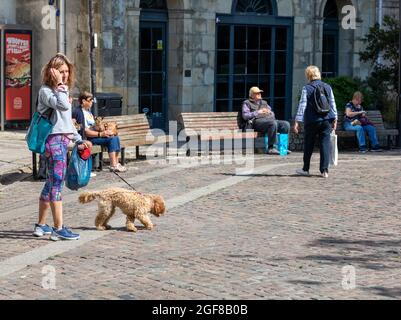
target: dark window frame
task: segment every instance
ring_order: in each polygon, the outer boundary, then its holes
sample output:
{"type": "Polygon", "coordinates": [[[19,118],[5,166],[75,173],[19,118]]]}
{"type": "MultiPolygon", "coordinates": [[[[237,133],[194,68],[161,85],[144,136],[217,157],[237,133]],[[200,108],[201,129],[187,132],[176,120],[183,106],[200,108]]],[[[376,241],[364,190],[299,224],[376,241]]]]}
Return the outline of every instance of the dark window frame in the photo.
{"type": "MultiPolygon", "coordinates": [[[[293,67],[294,17],[262,16],[252,16],[252,19],[245,15],[226,15],[222,14],[217,17],[217,30],[219,26],[230,26],[230,37],[234,37],[232,29],[236,26],[254,26],[274,28],[287,27],[287,47],[285,51],[286,53],[286,70],[285,75],[286,79],[285,96],[283,97],[277,97],[277,101],[281,101],[284,100],[284,108],[283,112],[285,120],[291,119],[292,111],[292,91],[293,67]]],[[[217,111],[217,104],[223,101],[228,101],[228,111],[233,111],[234,98],[234,46],[234,40],[230,39],[230,49],[226,50],[230,54],[228,80],[229,93],[227,99],[217,99],[217,95],[218,77],[223,77],[224,75],[218,74],[217,55],[219,50],[218,47],[218,39],[216,36],[216,74],[214,101],[214,110],[217,111]]],[[[276,98],[274,94],[274,76],[279,74],[274,71],[275,64],[274,55],[276,51],[274,47],[276,41],[275,40],[274,36],[277,32],[272,32],[272,46],[270,62],[270,89],[269,93],[265,93],[264,97],[270,97],[274,100],[270,101],[273,106],[276,98]]],[[[282,51],[281,49],[276,52],[282,51]]]]}
{"type": "Polygon", "coordinates": [[[141,9],[152,10],[167,10],[167,4],[166,0],[140,0],[140,7],[141,9]]]}
{"type": "Polygon", "coordinates": [[[231,9],[232,14],[247,15],[253,15],[251,14],[260,15],[271,15],[276,16],[278,11],[277,10],[277,5],[276,1],[272,0],[234,0],[232,4],[232,11],[231,9]],[[253,11],[240,11],[238,10],[238,6],[240,2],[248,2],[248,5],[252,5],[250,6],[256,5],[256,2],[263,2],[261,1],[265,2],[267,9],[271,12],[260,13],[253,11]]]}
{"type": "Polygon", "coordinates": [[[322,77],[325,78],[335,77],[338,76],[339,70],[339,33],[340,31],[338,13],[338,8],[336,0],[328,0],[325,6],[324,10],[323,19],[324,17],[323,26],[322,49],[322,77]],[[327,37],[334,38],[334,51],[325,51],[325,42],[327,37]],[[334,56],[333,60],[334,64],[328,64],[331,66],[329,69],[325,69],[324,57],[330,55],[334,56]]]}
{"type": "MultiPolygon", "coordinates": [[[[140,27],[138,28],[145,27],[155,28],[161,27],[164,31],[164,41],[163,46],[162,67],[162,71],[150,71],[148,72],[139,70],[138,91],[138,103],[139,113],[141,113],[141,98],[149,97],[151,99],[161,96],[162,105],[163,123],[161,129],[167,132],[168,130],[168,108],[169,110],[168,101],[168,54],[169,50],[168,41],[168,34],[169,30],[168,25],[168,10],[141,9],[140,18],[140,27]],[[154,94],[141,94],[141,75],[150,74],[154,73],[156,77],[159,72],[162,76],[163,83],[162,88],[162,95],[156,93],[154,94]]],[[[154,49],[146,49],[144,50],[139,50],[139,65],[141,65],[141,51],[152,50],[154,49]]],[[[141,42],[141,36],[139,36],[139,42],[141,42]]],[[[140,35],[141,31],[139,31],[140,35]]]]}

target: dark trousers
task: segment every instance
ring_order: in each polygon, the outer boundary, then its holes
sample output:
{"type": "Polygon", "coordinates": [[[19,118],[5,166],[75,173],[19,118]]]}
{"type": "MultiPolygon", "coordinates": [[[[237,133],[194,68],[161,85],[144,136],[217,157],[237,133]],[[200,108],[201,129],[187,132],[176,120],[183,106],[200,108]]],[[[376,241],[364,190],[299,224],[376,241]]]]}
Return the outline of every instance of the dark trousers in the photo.
{"type": "Polygon", "coordinates": [[[304,129],[304,154],[303,159],[304,163],[303,170],[308,172],[310,168],[310,162],[314,147],[315,143],[316,136],[318,136],[319,141],[320,157],[320,172],[323,173],[324,171],[328,172],[329,161],[330,143],[330,136],[332,129],[331,123],[327,120],[308,124],[304,129]]]}
{"type": "Polygon", "coordinates": [[[268,147],[272,149],[273,145],[277,143],[277,132],[285,134],[288,134],[290,130],[290,125],[288,121],[280,120],[274,120],[262,118],[258,118],[253,121],[253,127],[254,131],[259,132],[265,134],[267,134],[268,138],[268,147]]]}

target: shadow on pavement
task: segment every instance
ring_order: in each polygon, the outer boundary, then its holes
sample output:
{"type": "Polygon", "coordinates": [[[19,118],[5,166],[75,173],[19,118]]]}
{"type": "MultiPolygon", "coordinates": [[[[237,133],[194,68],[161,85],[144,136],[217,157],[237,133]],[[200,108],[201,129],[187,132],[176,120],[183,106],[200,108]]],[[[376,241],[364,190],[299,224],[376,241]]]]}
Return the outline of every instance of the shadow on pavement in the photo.
{"type": "Polygon", "coordinates": [[[0,239],[29,239],[44,240],[49,241],[48,236],[40,237],[36,237],[32,235],[33,230],[28,231],[24,230],[17,230],[19,231],[13,230],[0,230],[0,239]]]}
{"type": "Polygon", "coordinates": [[[286,282],[291,283],[297,285],[309,285],[307,286],[314,285],[321,285],[324,283],[317,281],[300,280],[290,280],[286,282]]]}
{"type": "Polygon", "coordinates": [[[321,175],[314,175],[312,174],[308,176],[304,176],[296,174],[244,174],[226,173],[221,173],[221,175],[228,176],[234,176],[243,177],[241,176],[250,177],[288,177],[307,178],[316,177],[321,178],[321,175]]]}
{"type": "MultiPolygon", "coordinates": [[[[71,228],[74,230],[91,231],[95,231],[102,232],[104,231],[97,230],[95,226],[91,227],[84,226],[86,227],[80,226],[76,226],[71,228]]],[[[121,231],[133,233],[135,233],[131,231],[127,231],[125,226],[120,226],[122,227],[114,227],[106,231],[121,231]]],[[[135,225],[138,230],[138,231],[143,230],[147,230],[144,226],[140,225],[135,225]]],[[[156,227],[156,224],[153,225],[156,227]]]]}
{"type": "Polygon", "coordinates": [[[400,287],[392,288],[388,288],[377,286],[373,287],[361,287],[359,288],[365,291],[369,291],[375,294],[383,296],[390,298],[395,298],[400,299],[401,295],[401,289],[400,287]]]}
{"type": "Polygon", "coordinates": [[[305,260],[312,260],[317,262],[333,264],[347,264],[351,265],[354,264],[359,267],[373,270],[396,269],[400,267],[401,261],[401,240],[352,240],[330,237],[325,237],[310,243],[307,247],[314,248],[324,249],[336,251],[331,253],[315,255],[310,255],[298,258],[305,260]]]}
{"type": "MultiPolygon", "coordinates": [[[[310,244],[311,247],[322,246],[331,247],[334,245],[359,245],[373,247],[386,247],[388,248],[392,246],[400,247],[401,245],[401,240],[348,240],[330,237],[326,237],[317,240],[310,244]]],[[[398,251],[395,253],[399,253],[398,251]]]]}
{"type": "Polygon", "coordinates": [[[20,181],[29,179],[29,177],[32,177],[32,173],[26,173],[16,172],[12,172],[14,173],[9,173],[0,175],[0,185],[7,186],[5,185],[10,185],[12,184],[20,181]]]}
{"type": "MultiPolygon", "coordinates": [[[[332,253],[302,256],[299,256],[295,259],[310,261],[320,264],[319,268],[322,268],[322,264],[326,264],[340,266],[352,265],[357,269],[362,268],[380,272],[391,269],[399,269],[401,262],[401,240],[351,240],[332,237],[325,237],[307,244],[308,247],[317,249],[320,251],[323,249],[336,251],[332,253]],[[371,252],[365,253],[368,249],[371,252]]],[[[401,287],[369,286],[358,286],[358,289],[370,292],[377,295],[389,298],[401,299],[401,287]]],[[[295,280],[290,280],[289,283],[304,285],[320,285],[320,283],[315,281],[295,280]]],[[[289,259],[282,257],[274,259],[276,261],[284,261],[289,259]]],[[[384,233],[382,236],[386,236],[384,233]]]]}

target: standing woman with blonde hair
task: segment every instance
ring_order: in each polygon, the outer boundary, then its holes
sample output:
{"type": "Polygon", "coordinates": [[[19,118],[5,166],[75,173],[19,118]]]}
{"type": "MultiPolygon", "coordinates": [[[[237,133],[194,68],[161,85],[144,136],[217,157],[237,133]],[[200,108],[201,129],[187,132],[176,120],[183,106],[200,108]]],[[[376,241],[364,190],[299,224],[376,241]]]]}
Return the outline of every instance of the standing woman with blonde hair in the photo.
{"type": "Polygon", "coordinates": [[[318,67],[311,65],[306,68],[305,73],[308,83],[303,88],[293,129],[296,134],[298,134],[299,126],[299,122],[304,122],[304,145],[303,168],[295,172],[300,175],[309,175],[310,161],[312,156],[316,138],[318,135],[320,154],[320,164],[319,169],[323,178],[328,178],[329,157],[330,147],[330,137],[332,130],[336,130],[337,122],[337,112],[335,100],[332,88],[326,83],[321,80],[321,74],[318,67]],[[319,88],[323,90],[327,96],[328,103],[330,107],[328,113],[319,113],[318,109],[316,105],[315,92],[319,88]]]}
{"type": "Polygon", "coordinates": [[[86,146],[90,147],[90,143],[82,140],[73,124],[71,115],[72,111],[72,107],[69,101],[69,90],[73,87],[75,79],[75,69],[73,65],[65,55],[59,53],[52,58],[42,69],[42,85],[39,91],[37,108],[40,113],[48,112],[51,108],[51,121],[54,126],[51,133],[47,139],[45,145],[45,153],[48,170],[47,178],[39,199],[39,221],[35,225],[33,235],[38,237],[51,234],[50,239],[55,241],[61,239],[74,240],[79,238],[79,234],[74,233],[63,225],[62,190],[66,173],[67,163],[67,147],[71,140],[78,144],[78,149],[82,150],[86,146]],[[54,229],[46,224],[46,220],[49,209],[51,209],[54,223],[54,229]]]}

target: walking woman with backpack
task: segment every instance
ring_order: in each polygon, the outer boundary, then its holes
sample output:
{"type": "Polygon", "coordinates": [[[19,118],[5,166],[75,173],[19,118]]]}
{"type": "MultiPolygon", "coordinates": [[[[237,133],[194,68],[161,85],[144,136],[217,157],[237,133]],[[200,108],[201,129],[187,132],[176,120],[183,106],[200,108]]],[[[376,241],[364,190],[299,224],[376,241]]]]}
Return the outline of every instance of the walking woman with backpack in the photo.
{"type": "Polygon", "coordinates": [[[67,147],[71,140],[78,144],[78,149],[81,150],[92,145],[87,141],[83,141],[73,124],[71,116],[72,112],[72,107],[69,101],[69,90],[74,84],[74,66],[64,54],[56,54],[44,67],[42,71],[42,85],[39,91],[38,98],[38,111],[42,114],[51,110],[51,115],[50,119],[53,125],[52,131],[48,137],[45,144],[45,153],[48,170],[47,178],[39,199],[39,221],[35,225],[33,235],[39,237],[46,235],[51,235],[50,239],[55,241],[60,239],[73,240],[79,239],[79,234],[74,233],[69,229],[63,225],[62,191],[67,167],[67,147]],[[51,209],[54,223],[54,229],[46,224],[46,220],[49,209],[51,209]]]}
{"type": "Polygon", "coordinates": [[[322,177],[328,178],[328,174],[330,147],[330,137],[332,130],[336,130],[337,122],[337,112],[335,100],[332,88],[326,83],[321,80],[321,74],[318,67],[311,65],[306,68],[305,73],[308,83],[303,88],[293,129],[294,133],[298,135],[299,129],[299,122],[304,122],[304,145],[303,168],[295,171],[300,175],[309,176],[310,162],[314,147],[316,138],[318,135],[320,154],[320,165],[319,167],[322,177]]]}

